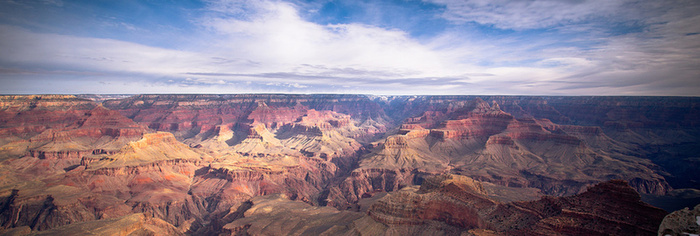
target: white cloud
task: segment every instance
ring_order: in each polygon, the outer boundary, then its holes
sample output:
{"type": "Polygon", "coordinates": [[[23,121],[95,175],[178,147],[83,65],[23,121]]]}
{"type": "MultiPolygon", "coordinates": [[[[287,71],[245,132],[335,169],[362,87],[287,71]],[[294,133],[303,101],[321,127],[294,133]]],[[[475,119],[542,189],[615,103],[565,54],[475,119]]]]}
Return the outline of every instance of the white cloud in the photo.
{"type": "Polygon", "coordinates": [[[200,53],[172,50],[109,39],[102,39],[50,34],[33,33],[28,31],[12,27],[0,26],[0,45],[1,61],[8,64],[22,64],[32,66],[42,66],[48,68],[69,68],[73,70],[130,73],[139,73],[164,76],[188,72],[194,69],[213,69],[210,65],[211,59],[200,53]]]}
{"type": "Polygon", "coordinates": [[[628,10],[620,7],[633,0],[523,0],[519,1],[503,0],[427,0],[427,1],[445,6],[446,10],[442,17],[448,20],[459,23],[470,22],[474,22],[486,25],[492,25],[498,28],[507,29],[526,29],[541,28],[585,21],[600,17],[608,17],[628,10]]]}
{"type": "MultiPolygon", "coordinates": [[[[301,64],[316,65],[324,65],[316,68],[304,67],[305,72],[314,73],[333,73],[327,68],[360,68],[367,70],[388,72],[394,76],[453,74],[450,62],[443,59],[440,53],[411,39],[405,32],[357,24],[320,25],[306,21],[300,17],[294,5],[282,2],[256,2],[246,6],[233,5],[258,13],[254,16],[248,15],[245,19],[226,17],[217,14],[201,22],[221,37],[214,42],[220,48],[226,48],[225,53],[250,60],[264,62],[266,67],[272,67],[282,71],[296,70],[301,64]]],[[[240,10],[228,9],[232,12],[240,12],[240,10]]]]}
{"type": "MultiPolygon", "coordinates": [[[[525,43],[520,35],[495,38],[482,38],[469,32],[449,31],[419,42],[403,31],[360,24],[323,25],[307,21],[299,15],[299,6],[279,1],[211,1],[208,14],[195,21],[206,29],[196,35],[186,35],[198,40],[198,44],[182,46],[190,50],[174,50],[115,40],[31,32],[20,28],[0,25],[0,77],[25,78],[31,75],[70,77],[73,85],[80,78],[97,78],[101,81],[126,79],[132,81],[148,79],[147,86],[140,82],[109,88],[139,87],[132,92],[321,92],[412,94],[640,94],[698,95],[700,41],[697,7],[667,8],[645,21],[656,22],[644,31],[599,39],[599,33],[585,35],[579,41],[599,40],[595,47],[585,49],[574,46],[551,46],[561,39],[531,37],[525,43]]],[[[599,7],[595,1],[568,2],[564,1],[471,1],[461,2],[439,0],[447,6],[446,18],[458,21],[476,21],[505,28],[536,28],[582,21],[609,13],[610,9],[618,9],[624,2],[610,1],[599,7]]],[[[107,89],[103,84],[93,83],[101,90],[107,89]]],[[[582,32],[580,28],[569,30],[582,32]]]]}

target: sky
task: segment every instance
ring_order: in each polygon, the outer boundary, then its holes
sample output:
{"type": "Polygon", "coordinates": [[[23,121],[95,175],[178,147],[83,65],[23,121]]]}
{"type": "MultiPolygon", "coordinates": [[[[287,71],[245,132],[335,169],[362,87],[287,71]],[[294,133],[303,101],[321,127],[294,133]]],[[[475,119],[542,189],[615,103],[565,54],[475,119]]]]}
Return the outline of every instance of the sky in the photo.
{"type": "Polygon", "coordinates": [[[339,93],[393,95],[567,95],[700,96],[700,0],[320,0],[316,1],[166,0],[0,0],[0,94],[56,94],[217,93],[339,93]]]}

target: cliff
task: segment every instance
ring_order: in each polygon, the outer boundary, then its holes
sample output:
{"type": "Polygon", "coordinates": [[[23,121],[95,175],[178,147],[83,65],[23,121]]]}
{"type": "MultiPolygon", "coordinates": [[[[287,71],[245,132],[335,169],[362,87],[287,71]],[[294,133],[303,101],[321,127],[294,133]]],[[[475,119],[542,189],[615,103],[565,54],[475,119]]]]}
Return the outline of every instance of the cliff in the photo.
{"type": "Polygon", "coordinates": [[[389,194],[371,203],[367,212],[341,211],[328,207],[311,206],[297,201],[291,201],[279,195],[272,195],[254,198],[247,202],[233,207],[220,221],[223,235],[262,234],[338,235],[384,235],[391,234],[414,235],[603,235],[607,234],[622,235],[645,235],[653,233],[666,212],[639,201],[639,195],[623,181],[608,181],[589,188],[586,192],[568,197],[545,197],[538,200],[510,202],[506,203],[493,200],[489,194],[493,187],[463,176],[455,175],[441,175],[426,179],[421,186],[410,186],[389,194]]]}
{"type": "Polygon", "coordinates": [[[8,233],[77,232],[126,220],[124,232],[155,234],[163,232],[193,234],[273,234],[285,231],[307,234],[455,234],[577,234],[620,234],[656,232],[660,212],[640,202],[636,192],[660,196],[675,188],[697,188],[697,154],[700,134],[697,98],[667,97],[534,97],[508,96],[405,96],[242,94],[238,95],[150,95],[90,97],[102,103],[67,95],[0,96],[0,227],[8,233]],[[274,223],[286,219],[288,224],[274,223]]]}
{"type": "Polygon", "coordinates": [[[608,181],[589,188],[586,192],[568,197],[545,197],[536,201],[501,203],[489,199],[478,183],[466,177],[443,176],[426,182],[419,188],[406,188],[385,197],[372,206],[368,213],[374,220],[408,232],[414,231],[418,228],[436,224],[447,224],[441,228],[455,230],[452,226],[463,232],[491,232],[495,234],[514,235],[595,235],[603,234],[626,235],[652,234],[656,232],[656,226],[666,212],[642,202],[638,194],[623,181],[608,181]]]}
{"type": "Polygon", "coordinates": [[[506,186],[539,188],[546,194],[561,196],[574,194],[585,190],[586,186],[611,179],[625,179],[639,192],[662,195],[671,189],[658,167],[647,159],[641,158],[634,145],[617,141],[607,136],[601,128],[594,126],[560,125],[546,119],[518,118],[501,110],[497,103],[489,103],[478,99],[470,101],[440,101],[435,111],[427,111],[418,117],[406,119],[397,134],[388,136],[360,160],[359,165],[331,194],[328,201],[341,208],[348,206],[337,202],[357,203],[364,195],[384,191],[394,191],[403,186],[419,184],[427,177],[447,173],[466,175],[479,180],[506,186]],[[433,114],[438,116],[426,118],[433,114]]]}

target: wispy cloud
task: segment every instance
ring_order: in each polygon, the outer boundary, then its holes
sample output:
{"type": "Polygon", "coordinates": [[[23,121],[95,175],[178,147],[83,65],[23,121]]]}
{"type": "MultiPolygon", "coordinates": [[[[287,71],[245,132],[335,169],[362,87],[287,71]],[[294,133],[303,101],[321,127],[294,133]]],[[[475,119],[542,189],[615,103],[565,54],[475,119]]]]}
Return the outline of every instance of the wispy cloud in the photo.
{"type": "Polygon", "coordinates": [[[498,0],[427,0],[430,2],[445,5],[446,11],[441,15],[446,19],[458,23],[474,22],[485,25],[491,25],[503,29],[531,29],[558,26],[597,20],[602,17],[611,18],[634,8],[624,8],[641,2],[633,0],[565,0],[561,1],[545,0],[526,0],[520,1],[498,0]]]}
{"type": "Polygon", "coordinates": [[[234,4],[234,6],[222,7],[233,13],[243,12],[244,8],[248,14],[243,17],[222,17],[218,14],[205,18],[202,23],[219,37],[213,42],[220,49],[226,49],[226,53],[256,61],[262,61],[281,70],[291,70],[303,64],[318,65],[337,68],[346,67],[359,67],[367,70],[388,71],[405,74],[417,74],[434,71],[430,73],[449,73],[451,65],[436,52],[412,39],[403,31],[380,28],[368,25],[354,24],[321,25],[307,21],[300,17],[295,5],[282,2],[269,2],[261,1],[248,4],[234,4]]]}
{"type": "MultiPolygon", "coordinates": [[[[576,94],[700,95],[700,86],[700,4],[696,1],[598,1],[594,0],[566,1],[529,0],[525,1],[431,0],[419,4],[435,4],[429,12],[450,22],[438,31],[418,38],[405,25],[390,27],[393,23],[379,16],[376,20],[313,21],[322,3],[296,3],[281,1],[246,1],[210,0],[188,20],[195,27],[179,34],[177,47],[142,42],[131,38],[97,37],[28,29],[10,24],[0,25],[0,79],[12,84],[0,92],[11,93],[29,85],[19,79],[54,81],[50,87],[45,83],[21,91],[49,91],[61,83],[74,85],[86,80],[83,86],[73,86],[62,91],[83,92],[92,89],[107,89],[93,80],[108,83],[110,88],[138,92],[320,92],[406,94],[576,94]]],[[[159,31],[131,21],[127,22],[115,18],[102,22],[132,32],[150,33],[159,31]]],[[[409,18],[414,12],[397,13],[409,18]]],[[[425,12],[416,15],[426,18],[425,12]]],[[[360,4],[362,8],[373,4],[360,4]]],[[[67,1],[62,8],[70,7],[67,1]]]]}

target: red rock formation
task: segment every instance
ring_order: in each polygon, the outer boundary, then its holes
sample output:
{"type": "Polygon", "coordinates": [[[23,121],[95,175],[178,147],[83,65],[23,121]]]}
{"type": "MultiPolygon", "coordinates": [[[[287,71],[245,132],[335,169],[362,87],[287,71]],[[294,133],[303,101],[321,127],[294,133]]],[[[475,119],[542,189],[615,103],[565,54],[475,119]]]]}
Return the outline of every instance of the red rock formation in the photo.
{"type": "Polygon", "coordinates": [[[259,101],[255,109],[248,114],[248,119],[252,121],[253,124],[259,123],[264,124],[268,127],[276,127],[291,123],[304,113],[307,109],[307,108],[299,104],[293,107],[269,107],[264,101],[259,101]]]}
{"type": "MultiPolygon", "coordinates": [[[[693,144],[696,134],[695,109],[681,98],[661,98],[656,102],[641,98],[637,104],[634,99],[489,97],[484,100],[461,96],[416,97],[397,97],[380,101],[371,97],[351,95],[144,95],[104,101],[104,107],[88,100],[67,96],[0,96],[0,227],[5,228],[42,230],[89,221],[115,219],[142,212],[146,218],[163,220],[181,232],[265,232],[249,221],[224,228],[227,222],[211,220],[227,216],[252,197],[277,193],[309,204],[334,206],[339,209],[363,210],[389,191],[403,198],[376,202],[370,216],[343,223],[343,229],[322,225],[323,232],[374,233],[389,229],[401,234],[442,230],[451,234],[467,233],[548,234],[577,232],[600,233],[648,232],[647,224],[651,218],[637,217],[618,218],[617,214],[657,214],[652,211],[602,211],[617,205],[645,208],[634,201],[599,200],[609,192],[619,198],[635,198],[624,188],[602,185],[606,190],[564,198],[548,198],[533,202],[501,204],[492,199],[518,199],[511,196],[493,197],[494,191],[518,196],[524,192],[540,194],[532,186],[547,194],[560,195],[574,194],[599,181],[622,178],[640,192],[662,194],[670,188],[662,175],[665,171],[643,157],[655,151],[639,150],[644,145],[693,144]],[[466,181],[431,180],[446,173],[457,173],[504,186],[466,181]],[[664,101],[672,101],[661,111],[669,114],[656,114],[654,109],[666,106],[664,101]],[[423,183],[423,189],[412,189],[403,187],[423,183]],[[639,224],[630,226],[629,219],[638,220],[639,224]],[[353,228],[365,223],[372,228],[353,228]],[[419,229],[400,224],[419,225],[419,229]]],[[[685,156],[687,151],[675,153],[659,147],[670,155],[685,156]]],[[[685,169],[694,170],[691,162],[685,169]]]]}
{"type": "MultiPolygon", "coordinates": [[[[540,213],[538,222],[528,227],[519,228],[513,227],[514,232],[519,232],[551,234],[585,235],[600,234],[631,235],[652,234],[656,231],[658,224],[667,212],[651,206],[641,201],[638,193],[624,181],[614,180],[595,185],[583,193],[569,197],[557,198],[545,198],[540,201],[512,203],[515,207],[526,211],[534,211],[540,213]]],[[[497,210],[492,219],[496,219],[501,216],[512,216],[514,214],[497,210]]],[[[492,224],[504,229],[508,227],[499,223],[492,224]]]]}
{"type": "Polygon", "coordinates": [[[106,153],[114,153],[127,142],[140,138],[146,130],[115,111],[111,111],[101,106],[91,107],[89,102],[68,96],[28,97],[18,97],[14,102],[18,103],[25,102],[30,103],[25,108],[17,104],[8,109],[2,110],[3,116],[9,116],[15,111],[20,111],[4,124],[11,127],[4,129],[8,136],[15,137],[13,141],[6,145],[14,151],[15,155],[26,155],[43,159],[78,159],[88,155],[106,153]]]}
{"type": "MultiPolygon", "coordinates": [[[[313,109],[320,111],[328,110],[351,115],[353,120],[358,126],[358,131],[353,133],[353,138],[370,139],[379,133],[387,132],[388,119],[379,106],[362,96],[288,95],[139,95],[126,99],[105,101],[103,105],[114,110],[118,110],[127,117],[132,117],[136,122],[145,124],[152,129],[173,132],[177,138],[184,141],[197,133],[199,138],[205,139],[210,138],[206,134],[212,131],[213,127],[224,124],[241,123],[242,127],[260,123],[273,130],[290,123],[294,122],[308,110],[313,109]]],[[[343,121],[331,121],[340,123],[335,125],[342,126],[343,121]]]]}
{"type": "Polygon", "coordinates": [[[415,193],[408,189],[402,190],[380,200],[371,207],[368,213],[376,221],[391,225],[391,224],[402,225],[406,224],[413,225],[419,225],[431,220],[438,221],[464,228],[481,228],[485,226],[485,222],[477,215],[480,209],[487,208],[496,204],[491,200],[485,197],[486,193],[480,183],[463,176],[446,175],[441,177],[429,179],[415,193]]]}
{"type": "MultiPolygon", "coordinates": [[[[143,139],[130,143],[114,154],[97,156],[93,158],[84,157],[82,161],[65,174],[56,176],[33,177],[34,186],[20,186],[19,190],[13,192],[6,204],[5,212],[12,213],[2,219],[13,223],[4,227],[28,226],[34,230],[44,230],[71,223],[123,216],[132,212],[142,212],[150,216],[165,220],[177,226],[186,225],[206,213],[206,202],[187,194],[198,163],[202,161],[201,154],[196,153],[183,144],[176,141],[170,133],[145,134],[143,139]]],[[[18,172],[25,177],[32,174],[27,172],[18,172]]]]}
{"type": "Polygon", "coordinates": [[[422,227],[432,221],[436,221],[461,228],[465,231],[477,228],[508,235],[588,235],[597,234],[634,235],[656,233],[656,225],[666,215],[664,211],[641,202],[639,195],[623,181],[611,181],[599,184],[578,195],[560,198],[546,197],[540,200],[527,202],[499,203],[489,199],[480,183],[465,177],[448,175],[426,180],[420,189],[407,188],[384,197],[372,206],[368,214],[377,221],[387,224],[391,227],[406,225],[422,227]]]}
{"type": "MultiPolygon", "coordinates": [[[[414,178],[413,171],[437,174],[443,173],[447,170],[467,175],[477,179],[507,186],[537,187],[549,194],[560,195],[574,194],[582,190],[586,185],[615,178],[627,179],[636,189],[645,193],[664,194],[670,188],[660,175],[654,174],[653,167],[645,160],[625,155],[620,153],[633,153],[627,145],[616,142],[604,134],[600,128],[569,125],[557,125],[546,119],[540,120],[529,118],[516,119],[511,115],[500,110],[498,104],[494,103],[490,105],[482,100],[476,100],[471,103],[448,102],[455,105],[445,107],[443,111],[428,113],[416,118],[409,118],[399,131],[399,135],[390,136],[370,154],[361,161],[360,166],[364,171],[385,168],[392,173],[399,173],[401,182],[395,185],[407,185],[420,183],[422,178],[414,178]],[[426,118],[430,114],[440,114],[433,119],[426,118]],[[561,173],[551,172],[552,168],[562,169],[561,173]],[[425,130],[422,126],[435,128],[425,130]],[[429,131],[428,137],[423,135],[429,131]]],[[[372,181],[357,178],[364,175],[353,175],[346,180],[355,183],[341,185],[346,193],[342,199],[357,199],[364,193],[355,187],[360,183],[368,183],[372,181]],[[360,194],[351,198],[350,193],[360,194]]]]}
{"type": "MultiPolygon", "coordinates": [[[[120,114],[90,102],[66,96],[17,97],[15,104],[0,112],[5,117],[12,117],[4,124],[10,127],[4,131],[18,139],[4,146],[14,147],[15,143],[27,143],[15,154],[26,157],[19,159],[11,159],[3,164],[2,168],[8,167],[16,178],[8,183],[18,189],[10,194],[3,211],[3,227],[27,226],[34,230],[44,230],[67,224],[125,215],[139,208],[133,207],[145,202],[137,199],[142,195],[156,196],[154,191],[168,190],[162,186],[178,186],[176,179],[191,178],[194,173],[194,163],[189,161],[193,154],[201,161],[200,155],[172,150],[183,149],[171,134],[146,134],[144,140],[138,141],[147,130],[120,114]],[[22,184],[22,179],[29,181],[30,185],[22,184]],[[21,104],[29,100],[30,104],[21,104]],[[170,160],[175,155],[179,157],[170,160]]],[[[178,219],[188,215],[173,212],[160,218],[181,224],[178,219]]],[[[189,183],[178,189],[186,194],[189,183]]],[[[174,210],[177,206],[170,204],[169,209],[174,210]]]]}

